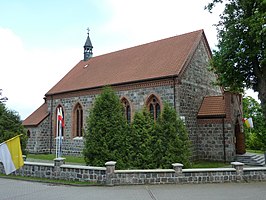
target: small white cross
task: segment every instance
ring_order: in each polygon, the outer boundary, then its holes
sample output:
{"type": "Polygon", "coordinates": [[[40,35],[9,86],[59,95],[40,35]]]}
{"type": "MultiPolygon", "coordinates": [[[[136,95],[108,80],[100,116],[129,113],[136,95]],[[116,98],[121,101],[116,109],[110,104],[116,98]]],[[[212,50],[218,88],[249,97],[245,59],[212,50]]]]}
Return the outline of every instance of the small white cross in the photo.
{"type": "Polygon", "coordinates": [[[89,34],[89,32],[90,30],[88,26],[87,30],[89,34]]]}

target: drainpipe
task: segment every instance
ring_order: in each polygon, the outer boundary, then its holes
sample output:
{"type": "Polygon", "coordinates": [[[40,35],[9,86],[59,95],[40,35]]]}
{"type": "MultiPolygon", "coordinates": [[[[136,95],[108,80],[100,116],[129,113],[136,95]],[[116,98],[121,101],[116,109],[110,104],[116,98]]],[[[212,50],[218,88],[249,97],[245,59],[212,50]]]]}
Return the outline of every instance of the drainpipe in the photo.
{"type": "Polygon", "coordinates": [[[223,144],[224,158],[224,163],[226,163],[226,148],[225,133],[225,125],[224,118],[222,118],[222,125],[223,139],[223,144]]]}
{"type": "Polygon", "coordinates": [[[52,126],[53,122],[52,124],[53,120],[52,121],[53,116],[53,96],[51,96],[51,109],[50,114],[51,112],[50,123],[50,129],[51,127],[50,134],[50,154],[52,154],[52,141],[53,137],[52,130],[53,130],[52,126]]]}
{"type": "Polygon", "coordinates": [[[176,112],[176,91],[175,87],[176,83],[175,77],[173,75],[173,88],[174,98],[173,96],[174,100],[174,108],[176,112]]]}

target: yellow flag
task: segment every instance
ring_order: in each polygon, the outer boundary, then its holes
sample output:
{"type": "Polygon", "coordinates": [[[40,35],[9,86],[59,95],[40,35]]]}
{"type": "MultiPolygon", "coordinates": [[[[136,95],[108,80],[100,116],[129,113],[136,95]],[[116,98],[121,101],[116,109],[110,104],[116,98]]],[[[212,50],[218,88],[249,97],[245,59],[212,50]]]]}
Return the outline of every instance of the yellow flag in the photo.
{"type": "Polygon", "coordinates": [[[15,171],[24,165],[24,161],[23,160],[21,147],[20,142],[20,137],[18,136],[16,136],[0,144],[0,160],[3,164],[5,171],[7,175],[15,171]]]}

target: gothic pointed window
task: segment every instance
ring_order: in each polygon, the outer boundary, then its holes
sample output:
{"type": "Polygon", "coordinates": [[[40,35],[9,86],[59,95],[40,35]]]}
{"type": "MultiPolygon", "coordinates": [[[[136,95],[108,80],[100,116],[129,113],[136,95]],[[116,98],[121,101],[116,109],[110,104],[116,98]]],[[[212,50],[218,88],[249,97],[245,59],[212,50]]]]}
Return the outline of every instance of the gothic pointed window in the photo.
{"type": "Polygon", "coordinates": [[[157,120],[159,117],[161,112],[161,108],[160,103],[158,99],[155,95],[151,95],[149,99],[148,97],[147,105],[147,109],[148,108],[151,115],[154,120],[157,120]]]}
{"type": "Polygon", "coordinates": [[[74,137],[83,137],[83,110],[80,104],[79,103],[75,106],[73,116],[74,116],[73,125],[74,129],[73,134],[74,137]]]}
{"type": "Polygon", "coordinates": [[[123,107],[124,111],[124,115],[128,123],[131,123],[131,109],[129,101],[125,98],[122,98],[121,102],[122,102],[123,107]]]}

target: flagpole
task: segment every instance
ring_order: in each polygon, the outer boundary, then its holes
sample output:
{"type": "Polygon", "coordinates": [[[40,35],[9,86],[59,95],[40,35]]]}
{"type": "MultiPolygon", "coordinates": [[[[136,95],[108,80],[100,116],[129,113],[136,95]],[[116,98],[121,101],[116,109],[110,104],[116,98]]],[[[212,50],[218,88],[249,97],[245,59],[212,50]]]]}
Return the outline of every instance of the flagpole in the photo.
{"type": "Polygon", "coordinates": [[[62,146],[61,148],[62,133],[62,125],[60,120],[59,122],[59,144],[58,157],[61,157],[61,150],[62,146]]]}
{"type": "Polygon", "coordinates": [[[57,108],[57,115],[56,116],[57,120],[56,133],[56,158],[58,158],[58,131],[59,127],[57,126],[59,126],[58,117],[59,112],[58,109],[60,108],[57,108]]]}
{"type": "MultiPolygon", "coordinates": [[[[61,157],[62,153],[62,118],[59,122],[59,146],[58,157],[61,157]]],[[[62,111],[62,107],[58,108],[60,109],[59,112],[61,117],[63,118],[62,111]]]]}

